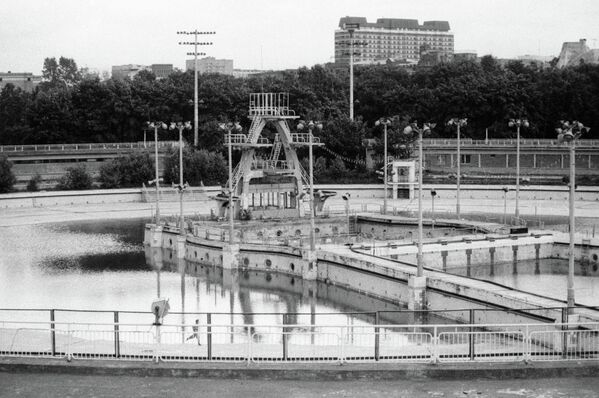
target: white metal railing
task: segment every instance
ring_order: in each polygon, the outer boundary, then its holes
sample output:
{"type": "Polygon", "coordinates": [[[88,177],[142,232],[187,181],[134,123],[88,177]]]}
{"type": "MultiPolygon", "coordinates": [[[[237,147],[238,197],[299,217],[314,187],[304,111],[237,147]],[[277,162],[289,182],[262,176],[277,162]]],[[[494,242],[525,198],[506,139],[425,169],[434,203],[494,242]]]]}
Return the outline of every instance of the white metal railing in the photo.
{"type": "MultiPolygon", "coordinates": [[[[499,139],[477,140],[466,138],[462,138],[460,141],[461,145],[470,146],[516,146],[517,140],[515,139],[499,139]]],[[[520,139],[520,146],[537,147],[554,147],[562,145],[556,139],[520,139]]],[[[430,139],[423,139],[423,144],[425,147],[430,146],[448,146],[453,147],[457,145],[457,139],[439,139],[434,138],[430,139]]],[[[588,140],[580,140],[580,147],[599,147],[599,140],[586,139],[588,140]]]]}
{"type": "MultiPolygon", "coordinates": [[[[23,152],[37,152],[60,151],[110,151],[119,150],[142,149],[154,148],[154,141],[147,141],[146,143],[142,142],[103,143],[91,143],[69,144],[49,144],[27,145],[6,145],[0,146],[0,153],[23,152]]],[[[172,146],[178,146],[178,141],[158,141],[158,148],[164,148],[172,146]]]]}
{"type": "Polygon", "coordinates": [[[96,360],[106,359],[179,362],[184,361],[305,362],[434,362],[448,363],[467,362],[572,361],[599,360],[599,323],[538,324],[368,325],[364,324],[324,325],[298,324],[248,325],[213,324],[191,325],[165,325],[69,323],[0,321],[0,357],[45,357],[96,360]]]}
{"type": "MultiPolygon", "coordinates": [[[[296,143],[309,144],[310,142],[310,134],[308,133],[292,133],[291,136],[292,140],[291,141],[292,143],[296,143]]],[[[312,143],[315,144],[319,144],[321,143],[320,138],[321,137],[312,136],[312,143]]]]}

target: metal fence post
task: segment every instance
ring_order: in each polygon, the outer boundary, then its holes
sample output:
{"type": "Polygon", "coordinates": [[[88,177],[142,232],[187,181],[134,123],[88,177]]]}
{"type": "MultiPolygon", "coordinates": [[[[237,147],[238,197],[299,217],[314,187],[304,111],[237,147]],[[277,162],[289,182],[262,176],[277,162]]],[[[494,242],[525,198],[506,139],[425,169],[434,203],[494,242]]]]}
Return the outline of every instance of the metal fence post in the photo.
{"type": "Polygon", "coordinates": [[[287,314],[283,314],[282,342],[283,342],[283,360],[287,360],[288,358],[288,349],[287,330],[286,326],[288,321],[287,316],[287,314]]]}
{"type": "Polygon", "coordinates": [[[208,360],[212,360],[212,336],[211,317],[211,313],[207,313],[207,358],[208,360]]]}
{"type": "Polygon", "coordinates": [[[115,357],[118,358],[120,357],[120,346],[119,325],[119,313],[118,311],[114,311],[114,341],[115,357]]]}
{"type": "MultiPolygon", "coordinates": [[[[469,356],[470,360],[474,360],[475,354],[475,341],[473,333],[474,331],[474,327],[470,326],[469,331],[470,329],[469,338],[469,356]]],[[[470,308],[469,313],[469,324],[474,326],[475,320],[475,310],[470,308]]]]}
{"type": "Polygon", "coordinates": [[[50,313],[50,317],[51,325],[50,323],[51,333],[51,350],[52,356],[56,356],[56,344],[55,323],[55,310],[51,308],[50,313]]]}
{"type": "Polygon", "coordinates": [[[375,340],[374,353],[375,361],[379,361],[380,355],[380,329],[378,326],[380,323],[380,315],[379,311],[376,311],[375,314],[375,325],[375,340]]]}
{"type": "MultiPolygon", "coordinates": [[[[562,309],[562,325],[561,327],[562,331],[564,331],[568,329],[569,314],[569,309],[570,308],[566,307],[562,309]]],[[[568,333],[564,332],[562,334],[562,357],[565,358],[567,357],[568,345],[568,341],[567,334],[568,333]]]]}

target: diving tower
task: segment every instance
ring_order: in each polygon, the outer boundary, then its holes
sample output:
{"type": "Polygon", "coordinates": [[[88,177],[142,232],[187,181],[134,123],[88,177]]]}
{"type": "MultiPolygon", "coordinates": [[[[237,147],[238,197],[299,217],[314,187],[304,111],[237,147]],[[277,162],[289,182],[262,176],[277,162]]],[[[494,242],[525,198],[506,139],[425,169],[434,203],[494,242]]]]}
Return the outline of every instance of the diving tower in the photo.
{"type": "MultiPolygon", "coordinates": [[[[228,146],[230,141],[232,148],[242,152],[240,161],[234,169],[232,175],[233,203],[234,218],[251,218],[256,219],[301,217],[305,215],[302,201],[309,188],[309,175],[300,164],[296,151],[299,147],[310,146],[310,133],[292,132],[289,122],[299,118],[289,107],[289,93],[250,93],[248,116],[251,120],[251,125],[247,134],[242,133],[225,135],[224,145],[228,146]]],[[[221,208],[221,216],[225,213],[228,202],[228,195],[223,195],[220,199],[225,203],[221,208]]],[[[318,137],[312,136],[312,145],[317,146],[323,145],[318,137]]]]}

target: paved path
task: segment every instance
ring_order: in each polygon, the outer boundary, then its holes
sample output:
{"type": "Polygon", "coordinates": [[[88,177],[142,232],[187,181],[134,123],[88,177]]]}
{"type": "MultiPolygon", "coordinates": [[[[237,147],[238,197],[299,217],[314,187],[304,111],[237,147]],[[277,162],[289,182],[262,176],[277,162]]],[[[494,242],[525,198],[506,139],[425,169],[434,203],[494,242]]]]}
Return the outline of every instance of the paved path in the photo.
{"type": "Polygon", "coordinates": [[[430,380],[423,381],[415,380],[386,381],[368,380],[344,381],[244,380],[114,376],[86,376],[63,374],[44,374],[0,373],[0,397],[174,397],[262,397],[266,398],[275,397],[391,397],[442,398],[449,397],[478,398],[499,397],[506,398],[541,397],[548,398],[567,397],[586,398],[599,397],[599,378],[520,379],[512,380],[452,380],[448,381],[430,380]]]}

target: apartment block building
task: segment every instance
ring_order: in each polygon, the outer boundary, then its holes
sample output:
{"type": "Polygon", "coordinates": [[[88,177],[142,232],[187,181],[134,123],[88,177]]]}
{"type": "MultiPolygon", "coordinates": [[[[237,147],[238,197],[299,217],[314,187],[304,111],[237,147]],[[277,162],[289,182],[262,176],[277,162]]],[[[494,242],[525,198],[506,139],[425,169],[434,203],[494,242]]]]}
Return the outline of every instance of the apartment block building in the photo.
{"type": "Polygon", "coordinates": [[[421,24],[415,19],[380,18],[374,23],[369,23],[365,17],[344,17],[340,19],[338,29],[334,32],[335,44],[335,63],[349,63],[350,40],[354,41],[354,64],[375,64],[401,60],[419,62],[421,48],[425,47],[429,50],[453,55],[454,49],[454,36],[447,21],[425,21],[421,24]]]}

